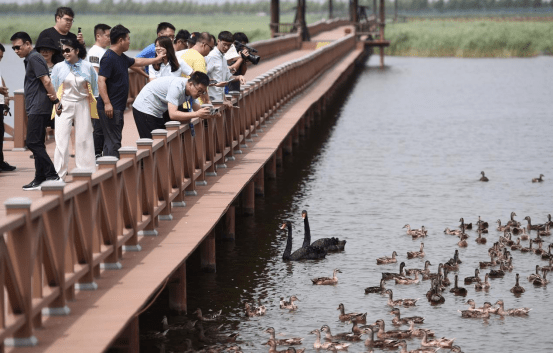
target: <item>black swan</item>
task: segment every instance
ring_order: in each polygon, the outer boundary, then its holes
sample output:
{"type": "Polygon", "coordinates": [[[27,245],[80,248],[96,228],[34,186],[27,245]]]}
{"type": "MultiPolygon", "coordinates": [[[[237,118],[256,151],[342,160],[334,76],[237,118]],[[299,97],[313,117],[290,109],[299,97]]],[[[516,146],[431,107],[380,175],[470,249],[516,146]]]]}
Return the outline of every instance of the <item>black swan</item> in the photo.
{"type": "Polygon", "coordinates": [[[292,253],[292,225],[290,221],[287,221],[282,224],[281,229],[285,229],[285,226],[288,230],[288,234],[286,246],[285,250],[282,257],[284,261],[295,261],[307,259],[320,259],[325,258],[327,252],[323,248],[311,246],[301,248],[292,253]]]}
{"type": "MultiPolygon", "coordinates": [[[[322,238],[315,241],[311,244],[312,247],[316,247],[323,248],[324,250],[329,252],[334,251],[343,251],[345,246],[346,240],[342,240],[342,241],[335,237],[329,238],[322,238]]],[[[311,240],[311,235],[309,223],[308,218],[308,214],[306,210],[302,210],[302,216],[304,221],[305,235],[303,247],[308,246],[305,244],[311,240]]]]}

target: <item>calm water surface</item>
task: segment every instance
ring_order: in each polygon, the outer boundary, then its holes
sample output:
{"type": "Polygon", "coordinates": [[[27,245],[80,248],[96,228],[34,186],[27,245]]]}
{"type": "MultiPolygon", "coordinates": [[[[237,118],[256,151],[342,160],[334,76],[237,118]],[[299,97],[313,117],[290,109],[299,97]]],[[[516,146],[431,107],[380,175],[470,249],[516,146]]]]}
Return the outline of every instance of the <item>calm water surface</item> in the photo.
{"type": "MultiPolygon", "coordinates": [[[[334,333],[350,331],[350,326],[339,321],[337,307],[343,302],[347,311],[368,312],[368,323],[383,318],[387,329],[393,329],[387,298],[376,294],[364,294],[365,287],[378,285],[382,272],[398,271],[398,264],[378,266],[374,259],[396,251],[409,268],[422,267],[425,260],[430,260],[435,273],[439,262],[447,262],[457,248],[457,237],[443,234],[445,227],[455,228],[461,216],[474,224],[479,216],[492,225],[499,218],[504,224],[514,210],[519,221],[529,215],[534,223],[544,222],[552,211],[553,179],[552,110],[552,58],[472,60],[468,59],[386,58],[387,69],[376,69],[377,58],[373,57],[362,71],[344,101],[326,122],[320,122],[285,161],[276,182],[266,182],[266,198],[257,200],[256,217],[238,218],[236,242],[217,242],[218,273],[200,275],[194,255],[189,262],[189,313],[196,308],[223,309],[225,332],[239,332],[244,352],[263,352],[269,349],[261,345],[268,337],[264,330],[271,326],[284,337],[305,337],[303,347],[312,352],[315,337],[308,332],[327,323],[334,333]],[[309,211],[313,239],[334,236],[347,240],[345,253],[327,255],[326,260],[285,263],[280,259],[285,245],[285,234],[278,230],[278,221],[285,219],[293,222],[294,249],[301,247],[303,236],[302,209],[309,211]],[[430,231],[425,241],[426,259],[407,260],[405,252],[418,250],[421,240],[412,240],[402,228],[407,222],[418,229],[422,224],[430,231]],[[265,317],[244,318],[243,303],[259,301],[269,307],[265,317]],[[309,278],[331,275],[334,268],[342,269],[337,286],[313,286],[309,278]],[[294,295],[300,297],[296,313],[279,309],[279,297],[294,295]],[[544,183],[530,183],[541,173],[547,175],[544,183]],[[485,172],[491,182],[478,182],[481,170],[485,172]]],[[[414,308],[400,310],[403,316],[419,315],[426,318],[424,327],[435,331],[438,337],[454,338],[465,352],[551,352],[553,347],[553,307],[552,284],[537,289],[525,278],[533,273],[536,264],[547,265],[538,255],[513,251],[514,271],[501,279],[492,279],[490,292],[476,292],[473,287],[461,284],[469,290],[467,298],[455,297],[445,290],[445,304],[431,307],[424,296],[430,287],[429,280],[417,285],[397,285],[389,281],[386,286],[393,289],[395,298],[422,298],[414,308]],[[530,317],[499,317],[494,315],[489,319],[462,319],[457,311],[468,308],[463,302],[472,297],[479,307],[486,301],[504,300],[506,308],[531,307],[530,317]],[[515,283],[515,273],[520,273],[526,291],[519,299],[508,291],[515,283]]],[[[486,245],[477,245],[475,231],[469,231],[468,247],[460,250],[460,278],[472,276],[480,261],[490,261],[486,251],[500,235],[493,226],[486,245]]],[[[185,333],[170,330],[167,343],[143,341],[144,350],[182,351],[185,333]]],[[[141,322],[157,322],[166,311],[160,303],[141,318],[141,322]]],[[[349,352],[367,352],[362,342],[351,344],[349,352]]],[[[409,339],[408,349],[419,347],[419,339],[409,339]]],[[[170,321],[182,321],[184,317],[170,316],[170,321]]]]}

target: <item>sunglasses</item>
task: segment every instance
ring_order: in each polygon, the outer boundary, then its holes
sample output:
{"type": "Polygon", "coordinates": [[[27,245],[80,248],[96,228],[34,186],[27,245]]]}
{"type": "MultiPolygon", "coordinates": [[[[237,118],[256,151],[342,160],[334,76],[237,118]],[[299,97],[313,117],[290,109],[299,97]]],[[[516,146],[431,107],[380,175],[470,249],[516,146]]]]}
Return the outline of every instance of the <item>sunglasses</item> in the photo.
{"type": "Polygon", "coordinates": [[[74,49],[70,48],[65,48],[67,49],[63,49],[62,52],[62,53],[66,54],[64,53],[69,53],[74,49]]]}
{"type": "Polygon", "coordinates": [[[16,45],[18,46],[12,46],[12,49],[15,51],[17,51],[21,49],[21,45],[16,45]]]}

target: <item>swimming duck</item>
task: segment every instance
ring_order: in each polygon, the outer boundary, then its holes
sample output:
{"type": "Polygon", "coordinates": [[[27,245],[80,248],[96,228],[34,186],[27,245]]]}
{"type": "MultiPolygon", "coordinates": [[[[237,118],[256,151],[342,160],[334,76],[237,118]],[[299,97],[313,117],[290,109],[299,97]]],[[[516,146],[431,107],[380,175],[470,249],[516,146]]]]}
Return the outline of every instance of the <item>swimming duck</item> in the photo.
{"type": "Polygon", "coordinates": [[[551,235],[550,228],[551,230],[551,226],[547,224],[544,230],[537,230],[538,236],[547,236],[551,235]]]}
{"type": "Polygon", "coordinates": [[[514,235],[515,235],[524,234],[522,233],[526,230],[525,229],[524,227],[521,227],[521,223],[520,222],[516,222],[518,223],[514,226],[511,226],[510,231],[514,235]]]}
{"type": "Polygon", "coordinates": [[[529,235],[526,230],[526,228],[523,228],[523,233],[519,235],[519,240],[520,238],[523,242],[523,240],[527,240],[529,239],[529,235]]]}
{"type": "Polygon", "coordinates": [[[426,274],[430,273],[429,266],[431,265],[430,261],[426,260],[424,265],[424,269],[419,269],[415,268],[411,269],[406,269],[404,270],[407,276],[408,275],[414,275],[416,272],[422,274],[426,274]]]}
{"type": "Polygon", "coordinates": [[[538,265],[536,265],[536,272],[533,274],[529,276],[528,277],[529,282],[533,282],[536,278],[540,278],[540,275],[539,270],[540,266],[538,265]]]}
{"type": "Polygon", "coordinates": [[[480,230],[478,230],[478,237],[474,240],[479,244],[486,244],[487,240],[487,239],[482,237],[482,233],[484,233],[480,230]]]}
{"type": "Polygon", "coordinates": [[[479,265],[481,269],[483,269],[489,267],[493,267],[497,265],[498,263],[497,259],[493,256],[491,256],[491,261],[489,262],[479,262],[479,265]]]}
{"type": "Polygon", "coordinates": [[[510,292],[516,294],[520,294],[525,292],[525,290],[521,285],[520,287],[519,280],[519,273],[516,273],[516,282],[515,286],[510,289],[510,292]]]}
{"type": "Polygon", "coordinates": [[[304,353],[306,349],[306,348],[297,349],[293,347],[288,347],[286,351],[286,353],[304,353]]]}
{"type": "Polygon", "coordinates": [[[376,262],[377,262],[378,265],[394,263],[398,262],[397,261],[396,257],[397,255],[396,251],[393,251],[391,257],[384,256],[384,257],[377,258],[376,262]]]}
{"type": "Polygon", "coordinates": [[[499,242],[501,246],[505,246],[510,247],[515,243],[512,239],[512,233],[508,231],[505,231],[503,236],[500,236],[499,238],[499,242]]]}
{"type": "Polygon", "coordinates": [[[461,230],[450,230],[450,228],[446,228],[444,231],[445,234],[450,235],[459,235],[463,233],[463,231],[461,230]]]}
{"type": "Polygon", "coordinates": [[[270,334],[270,340],[274,341],[276,345],[300,345],[302,342],[303,338],[297,337],[293,338],[279,339],[277,341],[275,334],[275,329],[272,327],[268,327],[265,331],[265,332],[270,334]]]}
{"type": "Polygon", "coordinates": [[[455,284],[454,288],[451,289],[450,292],[457,296],[461,296],[465,297],[467,295],[467,291],[466,289],[462,287],[458,287],[458,275],[455,275],[455,284]]]}
{"type": "Polygon", "coordinates": [[[334,285],[338,283],[337,273],[343,273],[338,269],[334,269],[333,273],[333,277],[322,277],[311,279],[314,285],[334,285]]]}
{"type": "Polygon", "coordinates": [[[372,293],[384,293],[386,289],[384,285],[385,285],[385,280],[383,279],[380,280],[380,285],[375,287],[369,287],[365,288],[365,294],[372,293]]]}
{"type": "Polygon", "coordinates": [[[382,349],[395,349],[397,342],[398,344],[398,340],[394,339],[385,339],[381,340],[379,339],[375,340],[374,337],[375,331],[379,330],[378,329],[377,327],[368,327],[364,332],[368,334],[368,338],[363,342],[366,347],[382,349]]]}
{"type": "Polygon", "coordinates": [[[485,290],[489,290],[491,287],[489,282],[488,281],[489,276],[488,272],[485,276],[484,282],[476,282],[474,286],[476,291],[485,290]]]}
{"type": "Polygon", "coordinates": [[[543,277],[536,278],[533,282],[533,285],[538,286],[546,286],[549,282],[546,277],[547,272],[548,272],[547,270],[543,270],[543,277]]]}
{"type": "Polygon", "coordinates": [[[419,273],[417,272],[416,271],[414,275],[415,277],[414,278],[404,277],[395,277],[394,279],[396,284],[416,284],[420,282],[419,277],[419,273]]]}
{"type": "Polygon", "coordinates": [[[472,228],[472,223],[466,224],[465,225],[464,218],[460,218],[460,221],[461,223],[459,227],[462,231],[467,230],[471,230],[472,228]]]}
{"type": "Polygon", "coordinates": [[[549,260],[549,265],[547,266],[541,267],[540,271],[545,271],[549,272],[548,271],[552,272],[553,270],[553,261],[552,256],[549,260]]]}
{"type": "Polygon", "coordinates": [[[485,175],[484,171],[481,171],[481,173],[482,177],[479,180],[479,181],[484,182],[488,182],[489,180],[485,175]]]}
{"type": "Polygon", "coordinates": [[[448,339],[443,337],[438,339],[430,340],[428,340],[428,335],[425,331],[422,338],[421,345],[424,347],[433,347],[450,348],[455,340],[455,338],[453,339],[448,339]]]}
{"type": "Polygon", "coordinates": [[[341,302],[336,310],[340,310],[339,319],[341,321],[356,321],[357,323],[361,323],[365,324],[366,322],[367,312],[365,313],[345,313],[345,309],[343,304],[341,302]]]}
{"type": "Polygon", "coordinates": [[[464,239],[460,239],[460,241],[456,244],[460,247],[464,248],[468,246],[468,244],[466,240],[464,239]]]}
{"type": "Polygon", "coordinates": [[[488,222],[486,222],[482,221],[480,216],[478,216],[478,221],[476,222],[477,228],[483,230],[488,229],[489,225],[488,222]]]}
{"type": "Polygon", "coordinates": [[[426,332],[429,338],[430,337],[434,337],[435,333],[432,331],[428,329],[420,328],[415,328],[415,324],[413,321],[409,321],[408,323],[410,326],[409,331],[411,331],[412,335],[410,336],[415,337],[419,337],[420,339],[423,335],[423,332],[426,332]]]}
{"type": "Polygon", "coordinates": [[[261,316],[265,315],[266,311],[267,310],[265,306],[262,305],[258,307],[252,307],[249,303],[245,303],[245,315],[248,317],[261,316]]]}
{"type": "Polygon", "coordinates": [[[319,329],[315,329],[310,332],[316,335],[316,340],[314,343],[314,348],[317,349],[326,349],[331,346],[335,346],[337,350],[347,350],[350,345],[349,343],[341,343],[337,341],[333,342],[321,342],[320,331],[319,329]]]}
{"type": "Polygon", "coordinates": [[[551,214],[549,214],[548,215],[547,214],[548,220],[545,224],[545,225],[550,227],[551,228],[552,228],[554,224],[553,223],[551,214]]]}
{"type": "Polygon", "coordinates": [[[519,238],[517,238],[516,243],[509,248],[513,251],[517,250],[521,250],[522,246],[520,242],[521,239],[519,238]]]}
{"type": "Polygon", "coordinates": [[[528,223],[527,227],[526,227],[529,232],[532,230],[543,230],[545,229],[545,225],[543,224],[539,224],[533,225],[531,222],[531,217],[529,216],[527,216],[523,219],[528,221],[528,223]]]}
{"type": "Polygon", "coordinates": [[[325,349],[332,352],[336,352],[340,350],[347,350],[347,348],[339,349],[337,345],[331,345],[325,349]]]}
{"type": "Polygon", "coordinates": [[[548,247],[548,252],[541,255],[541,258],[547,260],[547,259],[551,259],[553,256],[552,252],[554,244],[552,243],[550,243],[548,247]]]}
{"type": "MultiPolygon", "coordinates": [[[[327,252],[332,252],[343,251],[345,247],[346,240],[340,240],[334,236],[329,238],[321,238],[313,242],[310,246],[316,248],[321,248],[327,252]]],[[[308,217],[308,214],[306,210],[302,210],[302,215],[304,224],[305,236],[303,246],[307,243],[305,242],[309,242],[311,238],[311,234],[308,217]]]]}
{"type": "Polygon", "coordinates": [[[540,234],[539,236],[540,231],[537,231],[537,235],[536,237],[531,239],[532,242],[535,243],[539,244],[543,242],[543,241],[540,236],[540,234]]]}
{"type": "Polygon", "coordinates": [[[539,182],[543,182],[543,179],[541,179],[545,176],[542,174],[540,174],[539,178],[533,178],[532,181],[534,183],[539,182]]]}
{"type": "Polygon", "coordinates": [[[197,308],[195,312],[193,312],[193,315],[196,314],[199,321],[215,321],[218,319],[222,312],[222,310],[212,313],[211,312],[205,315],[202,315],[202,312],[200,308],[197,308]]]}
{"type": "Polygon", "coordinates": [[[403,338],[410,338],[412,333],[408,330],[395,330],[385,331],[385,322],[380,319],[376,321],[376,325],[378,325],[379,329],[377,333],[377,337],[380,339],[390,338],[394,338],[398,339],[403,338]]]}
{"type": "Polygon", "coordinates": [[[295,295],[291,295],[293,296],[290,296],[289,301],[281,300],[280,305],[280,309],[296,310],[298,308],[297,305],[294,304],[294,301],[300,301],[295,295]]]}
{"type": "Polygon", "coordinates": [[[326,336],[325,339],[326,341],[331,342],[337,340],[359,341],[361,340],[361,334],[354,334],[350,332],[348,333],[341,333],[334,335],[332,335],[330,327],[328,325],[324,325],[320,328],[323,333],[324,331],[326,336]]]}
{"type": "Polygon", "coordinates": [[[425,254],[423,250],[424,246],[424,245],[423,241],[420,245],[420,250],[415,252],[407,252],[407,257],[408,259],[417,258],[421,258],[425,256],[425,254]]]}
{"type": "Polygon", "coordinates": [[[514,212],[511,212],[510,216],[510,220],[505,224],[508,226],[514,227],[517,226],[517,221],[513,217],[518,215],[514,212]]]}
{"type": "Polygon", "coordinates": [[[393,278],[398,277],[405,276],[406,274],[404,270],[405,264],[405,262],[401,262],[400,264],[400,268],[398,273],[382,273],[382,279],[387,280],[392,280],[393,278]]]}
{"type": "Polygon", "coordinates": [[[397,344],[396,346],[401,348],[400,353],[432,353],[436,352],[442,348],[443,347],[434,348],[436,347],[420,347],[416,349],[412,350],[408,350],[406,340],[400,340],[397,344]]]}
{"type": "Polygon", "coordinates": [[[542,242],[538,243],[539,245],[537,249],[534,249],[534,253],[537,255],[541,256],[541,258],[543,254],[547,254],[547,251],[542,248],[542,242]]]}
{"type": "Polygon", "coordinates": [[[511,272],[513,269],[513,263],[512,265],[513,258],[511,257],[507,260],[509,261],[504,261],[501,263],[500,270],[504,271],[505,272],[511,272]]]}
{"type": "Polygon", "coordinates": [[[517,308],[504,310],[504,304],[503,300],[499,299],[495,304],[499,306],[498,311],[497,309],[496,314],[503,316],[527,316],[528,314],[532,309],[524,307],[525,308],[517,308]]]}
{"type": "Polygon", "coordinates": [[[527,253],[533,251],[533,250],[532,246],[533,242],[531,238],[529,241],[529,246],[527,247],[523,247],[519,250],[523,253],[527,253]]]}
{"type": "Polygon", "coordinates": [[[502,226],[501,224],[501,220],[499,219],[496,221],[498,224],[497,230],[499,231],[503,231],[511,229],[509,225],[502,226]]]}
{"type": "Polygon", "coordinates": [[[423,273],[422,280],[426,280],[435,279],[442,275],[442,270],[444,266],[442,263],[439,263],[437,273],[423,273]]]}
{"type": "Polygon", "coordinates": [[[446,287],[451,285],[451,282],[448,277],[449,271],[448,269],[444,268],[443,273],[444,271],[443,275],[440,276],[439,283],[441,287],[446,287]]]}
{"type": "Polygon", "coordinates": [[[310,246],[296,250],[295,252],[291,254],[292,248],[292,225],[290,221],[287,221],[282,224],[281,229],[288,228],[288,235],[285,250],[282,257],[284,261],[295,261],[309,259],[320,259],[325,258],[327,252],[323,248],[319,247],[310,246]]]}
{"type": "Polygon", "coordinates": [[[433,305],[443,304],[445,301],[445,299],[440,292],[437,285],[436,287],[435,285],[434,290],[429,299],[429,302],[433,305]]]}
{"type": "Polygon", "coordinates": [[[389,295],[389,299],[387,304],[390,306],[403,306],[407,307],[416,305],[416,302],[420,299],[401,299],[393,300],[393,294],[392,290],[389,289],[384,292],[389,295]]]}
{"type": "Polygon", "coordinates": [[[406,234],[416,238],[419,237],[423,237],[427,235],[427,232],[423,226],[422,229],[411,229],[410,225],[408,224],[407,224],[402,228],[407,228],[406,234]]]}
{"type": "Polygon", "coordinates": [[[491,313],[487,310],[483,311],[479,310],[458,310],[461,314],[462,319],[463,318],[489,318],[491,313]]]}
{"type": "MultiPolygon", "coordinates": [[[[502,269],[496,270],[492,269],[488,274],[488,278],[500,278],[504,277],[505,273],[502,269]]],[[[504,263],[503,261],[502,263],[504,263]]]]}
{"type": "Polygon", "coordinates": [[[411,321],[415,323],[420,324],[424,323],[425,318],[418,316],[405,317],[401,318],[400,315],[400,309],[398,308],[393,308],[389,313],[395,316],[392,320],[392,324],[396,326],[401,326],[399,325],[407,324],[411,321]]]}
{"type": "Polygon", "coordinates": [[[461,264],[462,262],[459,258],[459,252],[456,248],[453,258],[452,258],[446,263],[455,264],[461,264]]]}
{"type": "Polygon", "coordinates": [[[268,353],[286,353],[288,352],[288,348],[284,350],[277,350],[276,345],[277,347],[276,341],[271,339],[261,345],[269,345],[270,347],[268,353]]]}
{"type": "Polygon", "coordinates": [[[464,280],[464,284],[471,284],[480,281],[479,274],[479,269],[475,269],[475,276],[467,277],[464,280]]]}

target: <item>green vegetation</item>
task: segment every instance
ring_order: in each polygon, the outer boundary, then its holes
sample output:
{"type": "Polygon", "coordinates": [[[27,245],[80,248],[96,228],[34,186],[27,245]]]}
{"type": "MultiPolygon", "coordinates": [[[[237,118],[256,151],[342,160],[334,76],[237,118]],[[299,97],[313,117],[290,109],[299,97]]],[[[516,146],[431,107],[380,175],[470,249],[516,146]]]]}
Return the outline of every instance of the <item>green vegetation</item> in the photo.
{"type": "Polygon", "coordinates": [[[419,20],[387,25],[385,32],[385,38],[391,41],[390,47],[386,49],[387,55],[437,57],[449,56],[456,57],[528,57],[542,54],[553,55],[553,23],[551,18],[547,21],[500,21],[496,19],[479,19],[465,20],[453,19],[431,20],[419,20]]]}
{"type": "MultiPolygon", "coordinates": [[[[207,31],[216,35],[223,30],[234,32],[240,31],[246,33],[251,42],[270,38],[269,24],[270,20],[268,15],[261,16],[255,15],[240,15],[236,14],[226,15],[217,14],[212,16],[204,15],[174,15],[170,16],[160,15],[79,15],[77,12],[71,32],[77,33],[77,27],[81,27],[87,45],[94,44],[93,29],[97,23],[105,23],[111,26],[122,24],[131,30],[131,49],[141,49],[153,42],[156,37],[156,28],[158,23],[163,21],[172,23],[177,29],[186,29],[190,31],[207,31]]],[[[12,34],[18,31],[25,31],[29,33],[32,39],[36,40],[41,31],[55,24],[53,14],[14,16],[1,14],[0,19],[0,43],[8,43],[12,34]]],[[[321,16],[311,14],[305,19],[310,23],[320,20],[321,16]]],[[[292,22],[293,14],[281,15],[281,22],[292,22]]]]}

